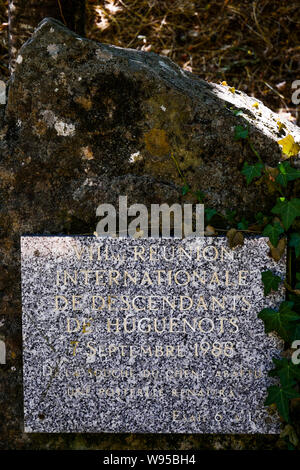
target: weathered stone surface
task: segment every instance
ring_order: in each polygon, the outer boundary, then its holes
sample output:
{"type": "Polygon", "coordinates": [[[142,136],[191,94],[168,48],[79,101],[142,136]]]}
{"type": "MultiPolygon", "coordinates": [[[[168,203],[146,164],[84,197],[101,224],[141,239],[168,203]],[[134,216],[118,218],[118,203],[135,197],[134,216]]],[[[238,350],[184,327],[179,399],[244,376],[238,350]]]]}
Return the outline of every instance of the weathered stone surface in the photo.
{"type": "Polygon", "coordinates": [[[70,28],[80,34],[84,34],[85,6],[85,0],[65,0],[61,3],[56,0],[43,0],[43,3],[39,0],[11,0],[8,2],[9,14],[9,48],[10,70],[14,70],[15,62],[18,51],[22,45],[32,34],[37,24],[45,17],[52,17],[64,22],[70,28]]]}
{"type": "Polygon", "coordinates": [[[206,433],[280,433],[280,420],[276,413],[270,414],[264,404],[267,386],[275,382],[268,375],[274,356],[280,357],[283,343],[275,334],[265,335],[263,322],[258,317],[259,310],[266,307],[275,308],[284,298],[284,287],[266,299],[260,272],[270,269],[282,278],[285,274],[286,260],[284,256],[279,263],[268,257],[267,239],[263,237],[247,237],[244,246],[231,250],[228,246],[226,237],[183,239],[170,238],[120,239],[80,236],[24,236],[21,241],[22,271],[22,312],[24,379],[24,432],[101,432],[206,433]]]}
{"type": "MultiPolygon", "coordinates": [[[[207,196],[206,205],[224,212],[226,208],[236,209],[239,214],[251,215],[273,203],[266,188],[254,185],[247,186],[240,172],[244,160],[257,161],[248,146],[233,140],[235,124],[249,124],[249,132],[254,146],[269,165],[275,165],[282,155],[276,140],[288,133],[299,139],[299,130],[290,124],[279,135],[276,123],[278,117],[260,103],[258,109],[251,107],[255,100],[240,92],[230,93],[227,87],[204,82],[188,72],[183,71],[169,60],[151,53],[124,49],[96,43],[77,36],[57,21],[48,19],[42,23],[20,52],[15,73],[10,81],[4,117],[0,106],[0,252],[1,259],[0,282],[0,334],[6,346],[6,365],[1,366],[0,408],[1,448],[112,448],[112,443],[107,437],[73,436],[30,436],[22,434],[23,417],[22,378],[20,259],[20,235],[25,233],[78,234],[93,233],[96,226],[95,208],[102,202],[116,203],[119,194],[128,194],[128,203],[182,202],[182,182],[170,156],[172,151],[194,191],[201,189],[207,196]],[[244,109],[243,115],[235,118],[230,107],[244,109]]],[[[161,437],[127,436],[114,436],[114,448],[272,448],[278,440],[270,437],[258,441],[252,438],[184,437],[168,439],[161,437]]]]}
{"type": "MultiPolygon", "coordinates": [[[[114,186],[119,194],[123,185],[132,198],[149,204],[155,199],[164,199],[169,192],[172,199],[177,189],[179,198],[183,184],[171,155],[176,158],[189,184],[195,191],[199,189],[206,194],[205,204],[224,212],[226,208],[236,209],[240,213],[251,214],[268,206],[268,191],[266,187],[252,185],[246,186],[244,177],[240,172],[244,161],[257,161],[249,146],[240,141],[234,141],[234,125],[249,125],[249,134],[254,147],[268,165],[275,165],[281,157],[281,150],[276,141],[287,132],[299,137],[298,129],[286,121],[286,129],[279,133],[277,123],[278,117],[261,103],[258,109],[252,106],[256,100],[238,91],[231,93],[226,86],[208,83],[183,70],[166,58],[150,53],[101,44],[79,37],[55,20],[47,19],[40,24],[33,35],[20,50],[15,74],[11,80],[5,116],[5,126],[2,130],[7,148],[5,152],[15,192],[22,191],[22,202],[25,212],[34,201],[39,201],[41,222],[45,227],[45,215],[55,203],[57,213],[67,211],[69,215],[90,222],[95,210],[95,203],[115,198],[114,186]],[[235,117],[231,109],[243,109],[243,116],[235,117]],[[145,191],[142,200],[140,192],[149,185],[155,190],[145,191]]],[[[52,229],[61,230],[60,224],[52,220],[52,229]]]]}

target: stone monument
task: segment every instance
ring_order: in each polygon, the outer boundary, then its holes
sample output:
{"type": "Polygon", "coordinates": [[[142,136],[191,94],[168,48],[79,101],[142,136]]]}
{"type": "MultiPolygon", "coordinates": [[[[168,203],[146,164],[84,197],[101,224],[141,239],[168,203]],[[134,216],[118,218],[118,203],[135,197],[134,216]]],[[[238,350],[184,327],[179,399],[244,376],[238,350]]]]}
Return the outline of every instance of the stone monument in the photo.
{"type": "MultiPolygon", "coordinates": [[[[250,221],[259,210],[266,214],[274,204],[274,196],[266,185],[247,185],[241,169],[245,160],[251,164],[257,160],[250,147],[233,139],[236,124],[248,128],[253,147],[260,153],[263,163],[274,168],[283,156],[277,140],[290,134],[299,142],[299,129],[287,120],[281,118],[255,98],[237,90],[231,93],[228,86],[207,82],[182,69],[167,58],[153,53],[124,49],[88,40],[69,30],[60,22],[47,18],[36,29],[31,38],[23,45],[16,58],[15,74],[0,92],[0,312],[1,337],[5,338],[6,364],[1,366],[0,421],[2,426],[0,446],[16,450],[17,448],[64,448],[81,446],[84,439],[87,447],[90,436],[86,434],[61,437],[56,434],[23,434],[22,341],[24,340],[25,432],[154,430],[150,417],[145,417],[147,410],[155,411],[155,432],[278,432],[278,420],[267,415],[263,406],[271,353],[281,350],[273,337],[265,337],[262,323],[255,313],[270,301],[277,303],[283,292],[264,299],[261,294],[260,272],[249,288],[257,286],[260,303],[255,304],[248,324],[260,334],[249,358],[261,356],[264,374],[252,382],[259,387],[250,386],[251,376],[249,375],[244,402],[249,410],[256,402],[263,415],[250,418],[239,414],[234,422],[227,407],[224,420],[217,422],[216,409],[225,410],[222,397],[209,398],[207,395],[195,398],[199,403],[214,403],[208,417],[213,422],[195,421],[189,411],[193,395],[185,399],[185,423],[179,397],[170,396],[167,387],[172,386],[172,379],[165,386],[167,394],[161,400],[143,396],[129,400],[129,396],[100,397],[94,391],[111,388],[112,378],[95,375],[104,360],[111,368],[111,361],[95,356],[95,363],[84,363],[84,371],[92,376],[72,376],[81,371],[86,352],[79,343],[74,357],[73,350],[79,337],[86,342],[90,336],[94,342],[99,330],[84,334],[76,330],[75,312],[70,312],[70,305],[61,310],[59,319],[70,318],[69,323],[55,324],[57,313],[52,305],[59,259],[50,238],[23,238],[23,289],[21,290],[20,238],[24,234],[92,234],[96,227],[96,208],[101,203],[110,203],[116,207],[119,194],[128,195],[128,203],[155,204],[191,201],[192,192],[182,195],[182,181],[172,158],[174,155],[193,190],[201,190],[205,194],[205,205],[225,215],[227,209],[236,211],[237,221],[244,217],[250,221]],[[115,403],[115,417],[123,414],[124,419],[101,416],[100,403],[110,411],[115,403]],[[89,399],[74,391],[83,385],[92,386],[89,399]],[[280,130],[276,124],[279,119],[285,126],[280,130]],[[45,270],[52,268],[46,281],[45,270]],[[165,424],[158,411],[167,417],[165,424]],[[31,254],[32,249],[44,256],[31,254]],[[47,260],[44,250],[49,247],[47,260]],[[64,416],[63,423],[56,416],[64,416]]],[[[181,448],[191,445],[186,436],[166,437],[152,435],[150,442],[138,435],[129,443],[115,435],[111,439],[122,448],[181,448]]],[[[147,336],[151,344],[174,344],[165,342],[168,338],[201,344],[201,332],[193,332],[186,323],[187,339],[174,333],[140,333],[140,338],[147,336]]],[[[185,371],[188,358],[143,358],[143,370],[177,362],[177,369],[185,371]]],[[[241,445],[257,448],[264,445],[268,449],[278,442],[278,437],[247,435],[241,445]]],[[[280,274],[284,272],[284,260],[277,264],[268,258],[266,242],[259,242],[261,269],[269,268],[280,274]]],[[[218,448],[221,439],[216,435],[209,440],[202,434],[197,436],[197,447],[218,448]]],[[[89,344],[94,348],[103,341],[116,341],[116,333],[100,331],[97,341],[89,344]]],[[[194,388],[195,377],[175,377],[179,389],[194,388]]],[[[167,286],[168,296],[188,296],[183,286],[167,286]]],[[[66,279],[66,294],[79,295],[82,287],[66,279]]],[[[104,269],[79,259],[73,269],[104,269]]],[[[229,436],[224,447],[241,446],[239,437],[229,436]]],[[[90,441],[96,449],[107,445],[99,434],[90,441]]],[[[157,295],[157,286],[130,286],[157,295]]],[[[208,334],[209,344],[211,341],[226,341],[225,322],[221,338],[208,334]]],[[[155,378],[134,375],[132,380],[141,380],[140,387],[155,378]]],[[[73,278],[66,254],[60,258],[73,278]]],[[[189,319],[189,311],[179,311],[181,319],[189,319]]],[[[98,286],[83,286],[96,295],[98,286]]],[[[140,259],[140,269],[153,270],[140,259]]],[[[63,285],[59,286],[55,295],[63,295],[63,285]]],[[[134,334],[124,336],[129,346],[134,334]]],[[[114,386],[121,388],[118,377],[114,377],[114,386]]],[[[225,365],[234,359],[222,356],[225,365]]],[[[105,270],[115,269],[107,260],[105,270]]],[[[78,311],[78,321],[84,318],[85,313],[78,311]]],[[[86,307],[88,320],[94,312],[86,307]]],[[[93,244],[100,241],[92,238],[85,243],[93,244]]],[[[221,384],[221,378],[215,378],[214,386],[221,384]]],[[[149,326],[145,320],[141,323],[142,330],[149,326]]],[[[117,285],[109,286],[106,297],[117,285]]],[[[220,303],[222,285],[217,288],[220,303]]],[[[237,247],[235,254],[242,253],[243,247],[237,247]]],[[[212,357],[209,351],[205,355],[205,361],[212,357]]],[[[247,255],[247,265],[254,261],[247,255]]],[[[253,369],[249,359],[247,369],[253,369]]],[[[62,297],[58,306],[64,307],[62,297]]]]}
{"type": "Polygon", "coordinates": [[[262,321],[256,317],[264,306],[273,306],[283,299],[283,289],[265,298],[260,273],[268,268],[284,278],[285,258],[277,263],[268,256],[267,238],[248,237],[243,245],[230,250],[226,237],[181,239],[167,238],[154,239],[104,238],[92,236],[24,236],[22,240],[22,287],[25,432],[102,432],[201,433],[276,433],[280,430],[278,414],[269,415],[265,406],[266,388],[272,379],[267,376],[274,355],[279,355],[282,344],[273,334],[266,335],[262,321]]]}

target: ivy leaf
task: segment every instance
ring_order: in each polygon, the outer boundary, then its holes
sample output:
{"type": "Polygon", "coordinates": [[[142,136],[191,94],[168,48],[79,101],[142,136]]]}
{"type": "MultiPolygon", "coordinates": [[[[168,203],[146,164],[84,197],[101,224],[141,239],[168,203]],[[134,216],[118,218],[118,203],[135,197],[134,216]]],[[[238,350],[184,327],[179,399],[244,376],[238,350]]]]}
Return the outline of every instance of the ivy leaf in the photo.
{"type": "Polygon", "coordinates": [[[270,371],[268,375],[272,377],[277,376],[281,379],[280,380],[282,386],[286,386],[295,384],[297,380],[300,380],[300,364],[294,364],[286,358],[276,359],[278,358],[272,358],[275,365],[275,368],[270,371]]]}
{"type": "Polygon", "coordinates": [[[282,147],[282,151],[285,156],[285,158],[289,158],[293,156],[297,155],[300,150],[300,148],[299,144],[295,143],[294,139],[292,135],[288,134],[287,136],[282,139],[278,140],[278,144],[282,147]]]}
{"type": "Polygon", "coordinates": [[[182,188],[182,195],[186,195],[190,190],[190,188],[186,183],[182,188]]]}
{"type": "Polygon", "coordinates": [[[287,386],[281,387],[275,385],[268,387],[268,395],[265,401],[265,405],[267,406],[275,403],[277,407],[279,413],[287,423],[289,420],[289,400],[293,398],[299,398],[300,394],[291,386],[287,386]]]}
{"type": "Polygon", "coordinates": [[[205,197],[205,195],[201,190],[197,190],[195,193],[195,197],[196,196],[198,201],[201,203],[202,203],[205,197]]]}
{"type": "Polygon", "coordinates": [[[233,111],[234,116],[237,116],[235,117],[242,115],[243,113],[243,111],[239,109],[237,109],[233,111]]]}
{"type": "Polygon", "coordinates": [[[296,258],[298,258],[300,254],[300,234],[298,233],[292,233],[290,237],[289,246],[290,246],[295,248],[295,252],[296,258]]]}
{"type": "Polygon", "coordinates": [[[264,236],[269,237],[269,239],[271,243],[274,247],[276,247],[278,243],[279,235],[283,233],[285,231],[279,222],[275,222],[273,225],[269,224],[264,228],[263,233],[264,236]]]}
{"type": "Polygon", "coordinates": [[[279,170],[279,174],[276,178],[276,182],[280,184],[285,187],[286,187],[288,182],[296,179],[300,178],[300,170],[296,169],[292,167],[291,166],[289,162],[283,162],[278,165],[279,170]]]}
{"type": "Polygon", "coordinates": [[[247,184],[249,184],[255,177],[259,177],[261,176],[261,172],[263,168],[263,164],[259,163],[259,162],[254,165],[250,165],[246,162],[245,162],[241,171],[241,172],[246,178],[247,184]]]}
{"type": "Polygon", "coordinates": [[[209,221],[216,213],[217,215],[217,211],[215,209],[211,208],[205,208],[205,212],[206,220],[209,221]]]}
{"type": "Polygon", "coordinates": [[[272,208],[271,212],[280,215],[285,229],[288,230],[291,225],[296,217],[300,216],[300,198],[294,198],[290,200],[286,200],[285,198],[279,198],[277,204],[272,208]]]}
{"type": "Polygon", "coordinates": [[[248,129],[240,125],[236,125],[234,129],[234,140],[246,139],[248,136],[248,129]]]}
{"type": "Polygon", "coordinates": [[[291,343],[296,340],[299,340],[300,336],[300,323],[299,323],[294,327],[293,328],[290,333],[290,339],[291,343]]]}
{"type": "Polygon", "coordinates": [[[277,291],[279,285],[282,280],[279,276],[275,275],[269,270],[268,270],[261,273],[262,281],[264,285],[264,293],[265,297],[267,295],[273,290],[277,291]]]}
{"type": "Polygon", "coordinates": [[[263,223],[264,219],[264,214],[261,212],[259,212],[255,214],[255,218],[257,222],[262,223],[263,223]]]}
{"type": "Polygon", "coordinates": [[[290,337],[290,332],[294,325],[291,323],[300,320],[300,315],[292,310],[293,302],[284,301],[281,304],[278,311],[268,308],[263,309],[257,316],[264,322],[265,332],[269,333],[274,331],[279,334],[280,337],[286,341],[289,341],[290,337]]]}
{"type": "Polygon", "coordinates": [[[270,217],[265,215],[261,212],[259,212],[255,214],[255,218],[258,224],[263,225],[264,225],[269,221],[270,217]]]}
{"type": "Polygon", "coordinates": [[[244,230],[248,229],[249,223],[243,216],[242,221],[238,223],[237,226],[239,230],[244,230]]]}
{"type": "Polygon", "coordinates": [[[236,215],[236,210],[231,210],[227,209],[226,212],[226,217],[230,223],[233,223],[236,215]]]}
{"type": "MultiPolygon", "coordinates": [[[[300,312],[300,296],[298,296],[294,294],[290,294],[289,296],[290,302],[291,300],[294,304],[294,307],[293,307],[295,311],[300,312]]],[[[300,334],[298,338],[299,340],[300,338],[300,334]]],[[[295,339],[297,339],[296,337],[295,339]]]]}

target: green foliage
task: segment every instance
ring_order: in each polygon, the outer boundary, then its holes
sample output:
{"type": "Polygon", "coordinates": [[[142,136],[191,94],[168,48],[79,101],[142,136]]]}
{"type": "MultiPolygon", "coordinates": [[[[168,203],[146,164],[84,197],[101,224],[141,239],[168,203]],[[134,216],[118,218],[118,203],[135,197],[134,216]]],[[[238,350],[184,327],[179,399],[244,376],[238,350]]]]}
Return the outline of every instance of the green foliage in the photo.
{"type": "MultiPolygon", "coordinates": [[[[274,191],[280,194],[275,205],[270,211],[280,217],[280,221],[270,222],[271,217],[259,212],[254,216],[258,224],[263,227],[263,235],[269,238],[271,245],[271,255],[276,261],[278,251],[284,248],[283,239],[280,240],[280,236],[289,230],[296,218],[300,216],[300,198],[286,196],[292,192],[288,191],[288,183],[300,178],[300,171],[292,167],[289,161],[280,162],[276,168],[267,169],[259,153],[255,148],[249,137],[248,128],[238,125],[234,129],[234,141],[245,139],[249,147],[257,159],[257,163],[250,165],[245,161],[241,172],[246,178],[247,185],[251,183],[255,178],[260,178],[264,172],[267,178],[260,181],[266,184],[267,189],[274,191]]],[[[300,273],[296,273],[296,285],[294,289],[289,289],[289,300],[281,303],[278,310],[265,308],[257,315],[263,321],[266,333],[275,332],[290,345],[295,340],[300,338],[300,286],[300,273]]],[[[296,384],[300,385],[300,365],[296,365],[286,358],[273,358],[275,368],[269,373],[271,377],[279,376],[281,386],[274,385],[269,387],[265,405],[276,404],[278,411],[285,421],[289,422],[289,401],[293,398],[300,398],[300,394],[295,389],[296,384]]],[[[269,270],[262,273],[262,281],[264,285],[264,294],[268,295],[273,289],[277,291],[282,279],[269,270]]],[[[292,136],[288,136],[278,142],[282,145],[284,153],[290,157],[299,152],[299,145],[295,144],[292,136]],[[293,152],[289,149],[285,150],[288,145],[293,145],[293,152]]],[[[291,233],[289,240],[289,246],[294,248],[296,257],[300,257],[300,233],[291,233]]],[[[296,435],[292,439],[289,435],[288,447],[293,450],[298,444],[298,439],[296,435]]],[[[238,229],[243,230],[248,228],[249,222],[243,219],[238,224],[238,229]]],[[[227,220],[233,223],[236,215],[227,213],[227,220]]],[[[238,116],[241,110],[234,110],[234,115],[238,116]]]]}
{"type": "Polygon", "coordinates": [[[277,177],[276,178],[276,182],[277,182],[283,186],[286,187],[289,181],[291,181],[300,178],[300,172],[299,170],[292,167],[291,166],[289,162],[283,162],[278,165],[279,173],[277,177]]]}
{"type": "Polygon", "coordinates": [[[275,403],[280,414],[284,419],[285,421],[289,422],[289,399],[296,398],[300,397],[300,394],[291,387],[293,386],[284,386],[280,387],[275,385],[268,388],[268,395],[265,401],[265,405],[270,405],[275,403]]]}
{"type": "Polygon", "coordinates": [[[290,341],[291,343],[296,340],[299,340],[300,338],[300,323],[298,323],[291,329],[290,334],[290,341]]]}
{"type": "Polygon", "coordinates": [[[200,190],[198,190],[194,193],[198,201],[198,202],[203,203],[203,202],[205,198],[205,194],[200,190]]]}
{"type": "Polygon", "coordinates": [[[231,210],[227,209],[226,212],[226,217],[229,223],[234,223],[234,222],[236,215],[236,210],[231,210]]]}
{"type": "Polygon", "coordinates": [[[235,117],[242,115],[243,113],[243,111],[239,109],[237,109],[233,111],[234,116],[237,116],[235,117]]]}
{"type": "Polygon", "coordinates": [[[271,212],[280,216],[285,229],[288,230],[296,217],[300,216],[300,198],[292,198],[291,200],[287,200],[284,196],[278,199],[278,200],[276,205],[272,208],[271,212]]]}
{"type": "MultiPolygon", "coordinates": [[[[282,189],[287,187],[289,182],[300,178],[300,171],[292,167],[286,160],[278,165],[279,172],[275,179],[270,178],[274,183],[275,189],[281,194],[271,212],[280,217],[281,222],[267,223],[271,219],[260,212],[256,215],[257,222],[264,227],[263,235],[268,237],[273,247],[277,247],[280,235],[289,230],[296,218],[300,216],[300,198],[288,198],[284,196],[282,189]]],[[[291,301],[282,302],[277,311],[270,308],[265,308],[257,315],[263,321],[266,333],[275,332],[288,343],[300,338],[300,295],[289,295],[291,301]]],[[[280,378],[281,386],[270,386],[265,404],[269,405],[275,403],[280,414],[285,421],[289,421],[289,400],[300,396],[293,387],[300,382],[300,367],[293,364],[286,358],[279,359],[273,358],[276,367],[270,372],[270,376],[276,376],[280,378]]],[[[245,162],[241,172],[246,178],[247,184],[260,177],[264,169],[264,165],[262,159],[250,140],[246,129],[241,126],[235,126],[234,140],[247,139],[250,148],[257,158],[257,164],[251,165],[245,162]]],[[[266,271],[261,274],[264,287],[264,294],[268,295],[272,290],[277,290],[282,279],[270,271],[266,271]]],[[[289,247],[294,247],[296,256],[300,256],[300,233],[292,233],[289,242],[289,247]]],[[[300,289],[300,283],[297,282],[293,293],[297,294],[297,289],[300,289]]],[[[300,272],[296,273],[296,280],[300,282],[300,272]]],[[[289,443],[290,448],[294,448],[293,444],[289,443]]],[[[239,228],[245,227],[240,223],[239,228]]]]}
{"type": "Polygon", "coordinates": [[[293,385],[300,379],[300,364],[296,365],[286,358],[276,359],[278,358],[272,358],[273,361],[276,367],[269,372],[269,376],[273,377],[277,376],[280,378],[280,382],[282,386],[286,386],[293,385]]]}
{"type": "Polygon", "coordinates": [[[241,221],[237,224],[237,228],[240,230],[247,230],[249,225],[249,222],[243,217],[241,221]]]}
{"type": "Polygon", "coordinates": [[[237,125],[234,129],[234,140],[236,140],[247,139],[248,135],[248,128],[243,127],[245,126],[237,125]]]}
{"type": "Polygon", "coordinates": [[[215,209],[211,208],[205,208],[205,216],[207,221],[211,221],[210,220],[215,214],[217,214],[217,211],[215,209]]]}
{"type": "Polygon", "coordinates": [[[279,285],[282,280],[279,276],[273,274],[272,271],[268,270],[261,273],[262,279],[262,281],[264,285],[264,295],[267,295],[273,290],[277,291],[279,285]]]}
{"type": "Polygon", "coordinates": [[[292,233],[290,237],[289,246],[294,247],[295,251],[295,254],[297,258],[300,256],[300,234],[298,233],[292,233]]]}
{"type": "Polygon", "coordinates": [[[255,220],[256,220],[258,224],[263,225],[267,223],[270,218],[271,217],[269,217],[265,215],[261,212],[259,212],[255,214],[255,220]]]}
{"type": "Polygon", "coordinates": [[[264,323],[266,333],[274,332],[278,333],[280,337],[284,339],[285,341],[289,341],[291,336],[291,331],[293,328],[293,322],[300,320],[300,315],[292,310],[293,302],[285,301],[280,304],[279,311],[269,308],[265,308],[258,314],[258,318],[260,318],[264,323]]]}
{"type": "Polygon", "coordinates": [[[182,195],[186,195],[190,190],[190,188],[186,183],[182,188],[182,195]]]}
{"type": "Polygon", "coordinates": [[[270,238],[269,239],[270,241],[273,246],[276,247],[278,243],[279,237],[283,232],[284,234],[284,230],[283,228],[279,222],[275,222],[273,225],[271,224],[266,225],[266,226],[263,231],[263,235],[270,238]]]}
{"type": "Polygon", "coordinates": [[[254,165],[250,165],[246,162],[245,162],[241,171],[241,172],[246,178],[247,184],[251,183],[254,178],[262,176],[261,175],[261,173],[264,165],[258,162],[254,165]]]}

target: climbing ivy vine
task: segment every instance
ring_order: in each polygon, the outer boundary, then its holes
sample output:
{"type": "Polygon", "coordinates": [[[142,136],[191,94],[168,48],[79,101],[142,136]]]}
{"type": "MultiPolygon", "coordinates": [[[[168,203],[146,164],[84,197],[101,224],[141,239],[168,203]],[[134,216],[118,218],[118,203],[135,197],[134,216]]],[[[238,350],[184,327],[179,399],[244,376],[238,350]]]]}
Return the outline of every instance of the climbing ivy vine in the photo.
{"type": "MultiPolygon", "coordinates": [[[[289,279],[281,280],[281,278],[269,270],[261,273],[264,287],[264,296],[268,295],[273,291],[278,291],[279,287],[283,282],[288,292],[288,300],[281,302],[278,309],[265,308],[259,312],[258,316],[264,323],[265,333],[275,332],[284,340],[287,353],[281,359],[273,358],[274,367],[268,374],[279,379],[279,384],[268,387],[268,394],[265,402],[266,406],[275,405],[284,422],[289,425],[284,428],[290,430],[287,434],[289,448],[294,448],[299,441],[293,429],[290,414],[290,408],[291,400],[300,398],[298,390],[300,383],[300,364],[293,363],[288,352],[292,347],[294,340],[300,340],[300,314],[299,299],[300,291],[296,283],[295,289],[289,285],[293,283],[292,274],[292,258],[290,250],[289,263],[289,279]]],[[[266,217],[267,222],[263,228],[262,235],[269,237],[269,245],[274,251],[270,253],[276,260],[280,259],[285,247],[284,238],[288,240],[289,247],[293,250],[296,258],[300,256],[300,233],[293,230],[293,224],[300,215],[300,198],[291,196],[292,192],[289,189],[289,183],[300,178],[300,171],[292,166],[286,159],[296,155],[299,150],[292,137],[288,135],[285,139],[278,141],[282,148],[284,161],[279,163],[276,168],[270,168],[264,165],[259,154],[254,148],[249,137],[248,129],[244,134],[236,129],[242,126],[236,126],[235,133],[239,139],[246,139],[258,161],[252,165],[245,161],[241,172],[246,178],[247,185],[264,175],[272,183],[277,197],[274,205],[271,209],[271,216],[266,217]],[[291,144],[287,147],[288,141],[291,144]]],[[[295,276],[296,280],[300,279],[300,273],[296,271],[295,276]]],[[[278,127],[282,124],[278,122],[278,127]]]]}
{"type": "MultiPolygon", "coordinates": [[[[300,149],[290,134],[277,142],[282,146],[282,161],[275,167],[270,167],[264,163],[259,153],[255,148],[250,138],[248,126],[235,125],[233,137],[234,141],[241,141],[248,145],[256,159],[255,163],[244,162],[241,172],[246,179],[246,184],[266,184],[270,192],[274,194],[274,205],[271,209],[269,214],[257,213],[251,223],[244,218],[237,220],[236,211],[227,210],[225,216],[219,213],[213,208],[205,207],[206,234],[213,235],[220,231],[226,231],[230,248],[243,244],[244,237],[243,232],[261,234],[269,239],[270,255],[278,262],[285,251],[287,243],[289,247],[288,256],[288,272],[287,279],[282,279],[270,270],[261,273],[265,296],[269,295],[283,284],[287,290],[287,299],[281,303],[277,309],[265,308],[259,312],[258,316],[264,323],[265,333],[275,332],[284,341],[285,346],[282,358],[273,357],[274,368],[268,374],[272,377],[277,377],[279,384],[268,387],[268,394],[265,401],[266,406],[276,407],[285,425],[282,435],[286,440],[290,449],[294,449],[299,444],[299,439],[295,432],[291,418],[291,400],[300,398],[300,364],[294,364],[291,358],[292,345],[295,340],[300,340],[300,272],[292,268],[292,259],[296,259],[294,266],[300,266],[300,198],[294,196],[290,186],[293,181],[300,178],[300,170],[293,167],[288,160],[297,155],[300,149]],[[208,224],[217,219],[227,223],[227,229],[216,227],[208,224]]],[[[172,158],[183,181],[182,194],[192,193],[200,203],[205,202],[205,194],[201,191],[193,192],[188,183],[173,154],[172,158]]],[[[242,110],[229,108],[235,116],[241,116],[242,110]]],[[[277,124],[279,133],[286,126],[278,120],[277,124]]]]}

